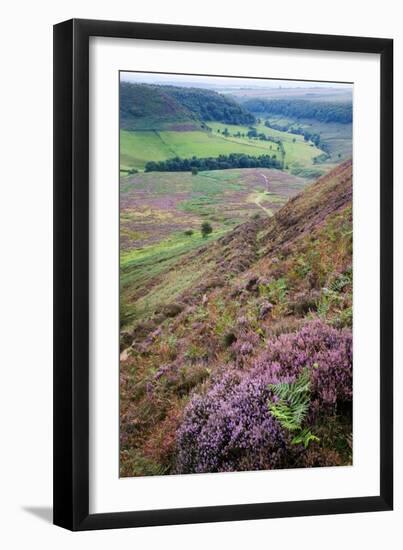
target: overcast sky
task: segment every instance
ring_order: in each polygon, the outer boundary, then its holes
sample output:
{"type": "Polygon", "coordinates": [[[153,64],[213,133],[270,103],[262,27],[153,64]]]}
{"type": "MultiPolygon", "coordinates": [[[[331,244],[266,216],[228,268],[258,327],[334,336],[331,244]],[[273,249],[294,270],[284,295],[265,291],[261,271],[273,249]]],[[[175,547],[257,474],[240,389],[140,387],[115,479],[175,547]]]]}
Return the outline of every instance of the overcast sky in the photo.
{"type": "Polygon", "coordinates": [[[274,88],[284,87],[291,88],[311,88],[315,87],[326,88],[336,88],[348,90],[353,86],[350,84],[292,80],[258,79],[229,77],[218,77],[186,75],[165,74],[132,72],[120,72],[121,80],[139,83],[168,84],[187,85],[217,88],[267,87],[274,88]]]}

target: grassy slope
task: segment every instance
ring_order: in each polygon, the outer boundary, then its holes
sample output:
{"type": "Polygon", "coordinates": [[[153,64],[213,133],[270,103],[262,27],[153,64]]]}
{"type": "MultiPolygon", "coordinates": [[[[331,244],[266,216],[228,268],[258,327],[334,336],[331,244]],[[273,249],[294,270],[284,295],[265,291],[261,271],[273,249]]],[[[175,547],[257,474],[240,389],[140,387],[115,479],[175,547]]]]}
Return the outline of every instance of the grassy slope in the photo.
{"type": "Polygon", "coordinates": [[[121,169],[131,169],[129,168],[143,169],[146,163],[153,160],[156,161],[164,160],[170,157],[175,156],[175,152],[166,145],[161,139],[158,133],[154,131],[149,131],[133,132],[125,130],[121,130],[120,135],[120,164],[121,169]]]}
{"type": "MultiPolygon", "coordinates": [[[[190,286],[173,297],[177,310],[173,318],[162,311],[135,327],[131,334],[122,334],[122,342],[134,345],[123,353],[121,366],[121,475],[127,476],[168,473],[175,459],[175,433],[183,410],[192,391],[203,391],[208,385],[211,373],[231,360],[231,351],[226,343],[227,335],[237,331],[237,320],[244,319],[247,327],[259,335],[261,347],[271,335],[295,330],[308,318],[321,317],[334,326],[351,326],[352,298],[352,184],[352,162],[345,162],[292,199],[273,217],[245,223],[214,242],[182,258],[181,263],[176,265],[166,284],[161,280],[161,289],[183,279],[192,278],[190,286]],[[154,375],[161,366],[172,363],[180,366],[179,376],[169,383],[163,378],[156,383],[154,375]],[[273,306],[268,316],[260,318],[259,310],[268,299],[273,306]],[[148,384],[153,384],[153,400],[147,393],[148,384]]],[[[347,452],[342,461],[349,463],[351,456],[347,452]]]]}

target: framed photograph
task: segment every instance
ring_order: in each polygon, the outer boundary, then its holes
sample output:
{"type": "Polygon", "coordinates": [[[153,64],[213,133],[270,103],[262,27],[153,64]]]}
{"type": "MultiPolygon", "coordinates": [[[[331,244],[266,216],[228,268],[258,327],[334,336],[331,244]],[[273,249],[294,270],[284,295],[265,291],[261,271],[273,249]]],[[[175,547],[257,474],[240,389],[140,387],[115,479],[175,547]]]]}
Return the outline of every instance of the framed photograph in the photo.
{"type": "Polygon", "coordinates": [[[83,530],[391,510],[393,505],[393,312],[392,308],[393,190],[393,41],[384,39],[102,21],[70,20],[54,26],[54,524],[73,530],[83,530]]]}

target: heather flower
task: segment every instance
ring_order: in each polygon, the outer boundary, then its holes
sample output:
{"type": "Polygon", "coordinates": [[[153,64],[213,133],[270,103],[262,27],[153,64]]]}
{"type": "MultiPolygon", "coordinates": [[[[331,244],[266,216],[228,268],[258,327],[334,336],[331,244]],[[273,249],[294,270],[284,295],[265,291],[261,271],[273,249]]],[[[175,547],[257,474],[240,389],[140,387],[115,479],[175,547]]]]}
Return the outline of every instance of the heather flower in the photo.
{"type": "Polygon", "coordinates": [[[246,326],[248,323],[248,318],[244,315],[242,316],[240,316],[237,321],[239,326],[246,326]]]}
{"type": "MultiPolygon", "coordinates": [[[[249,369],[240,370],[241,361],[236,361],[234,366],[228,366],[221,370],[222,374],[215,378],[209,391],[204,395],[194,395],[185,410],[182,423],[177,432],[177,473],[189,473],[288,468],[300,465],[303,446],[291,445],[292,436],[279,423],[269,411],[268,402],[275,399],[268,385],[283,382],[293,382],[306,367],[310,372],[311,401],[307,422],[313,425],[319,417],[335,414],[337,404],[343,402],[352,403],[352,342],[351,331],[346,329],[340,330],[330,327],[317,320],[304,326],[299,332],[282,335],[267,342],[264,350],[258,355],[249,369]]],[[[252,337],[250,333],[239,339],[232,347],[239,356],[252,348],[245,346],[252,337]]]]}
{"type": "Polygon", "coordinates": [[[259,336],[256,333],[249,331],[250,332],[242,331],[238,336],[237,340],[232,344],[231,349],[234,355],[235,362],[238,366],[242,366],[246,358],[252,354],[258,349],[260,342],[259,336]]]}

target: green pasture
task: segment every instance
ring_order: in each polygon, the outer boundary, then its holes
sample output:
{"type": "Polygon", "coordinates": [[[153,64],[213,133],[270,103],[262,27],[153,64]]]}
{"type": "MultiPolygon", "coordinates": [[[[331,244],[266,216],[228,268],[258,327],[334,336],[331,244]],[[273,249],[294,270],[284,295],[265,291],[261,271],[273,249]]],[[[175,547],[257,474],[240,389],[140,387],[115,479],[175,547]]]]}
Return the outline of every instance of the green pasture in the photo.
{"type": "Polygon", "coordinates": [[[134,168],[142,170],[147,162],[164,160],[175,156],[175,152],[168,147],[161,139],[157,131],[134,131],[120,130],[120,165],[121,169],[129,169],[134,168]]]}
{"type": "MultiPolygon", "coordinates": [[[[275,143],[258,140],[253,140],[232,136],[237,132],[246,133],[249,128],[241,126],[227,125],[211,122],[212,132],[200,131],[131,131],[121,130],[120,137],[120,163],[122,171],[134,168],[143,170],[146,163],[153,160],[158,161],[177,156],[182,158],[201,157],[216,157],[221,154],[242,153],[255,156],[267,154],[276,154],[278,148],[275,143]],[[225,127],[233,135],[226,137],[216,131],[219,127],[223,131],[225,127]]],[[[257,126],[259,132],[283,141],[286,153],[286,163],[291,164],[299,162],[305,166],[312,165],[312,159],[320,154],[320,150],[304,142],[302,136],[296,136],[295,144],[290,134],[270,129],[261,124],[257,126]]]]}
{"type": "MultiPolygon", "coordinates": [[[[327,145],[331,157],[328,163],[339,162],[352,156],[352,124],[344,124],[337,122],[322,122],[311,119],[293,119],[278,115],[271,115],[263,118],[268,119],[270,123],[288,127],[290,131],[298,128],[319,134],[323,142],[327,145]]],[[[291,133],[285,132],[280,132],[281,134],[303,140],[302,136],[296,136],[291,133]]]]}
{"type": "MultiPolygon", "coordinates": [[[[258,132],[274,139],[278,139],[282,141],[285,151],[285,164],[292,172],[292,168],[309,169],[313,167],[313,159],[321,154],[321,150],[309,143],[305,142],[303,136],[280,131],[267,127],[262,123],[254,125],[258,132]]],[[[231,135],[223,139],[229,141],[238,143],[249,143],[253,147],[259,146],[265,150],[265,153],[276,154],[277,148],[275,143],[246,138],[239,138],[232,137],[238,132],[246,134],[250,128],[245,126],[229,125],[215,122],[209,124],[215,134],[220,136],[226,127],[231,135]]],[[[315,171],[320,167],[315,166],[315,171]]]]}

